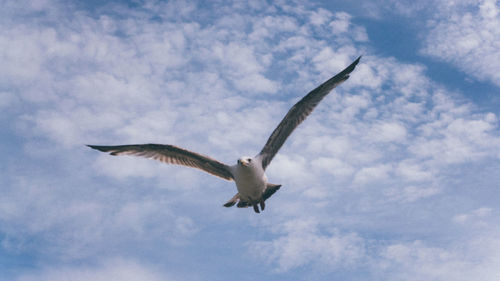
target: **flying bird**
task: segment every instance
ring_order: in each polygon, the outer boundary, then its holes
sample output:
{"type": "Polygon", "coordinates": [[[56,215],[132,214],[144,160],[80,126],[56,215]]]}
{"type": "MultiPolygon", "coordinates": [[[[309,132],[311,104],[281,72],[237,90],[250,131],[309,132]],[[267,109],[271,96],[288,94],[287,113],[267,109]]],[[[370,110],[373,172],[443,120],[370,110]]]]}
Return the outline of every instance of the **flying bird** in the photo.
{"type": "Polygon", "coordinates": [[[349,74],[353,71],[360,60],[361,55],[345,69],[310,92],[292,107],[273,132],[260,152],[254,157],[240,157],[235,165],[227,165],[207,156],[187,150],[178,146],[159,144],[142,144],[109,146],[87,145],[92,148],[104,152],[108,152],[112,155],[131,155],[140,156],[157,160],[167,163],[187,166],[199,169],[229,181],[234,180],[238,191],[224,206],[230,207],[236,204],[239,208],[252,207],[256,213],[260,213],[259,206],[262,211],[265,207],[265,201],[280,189],[281,185],[269,183],[265,171],[268,166],[288,137],[294,130],[314,109],[331,90],[349,78],[349,74]]]}

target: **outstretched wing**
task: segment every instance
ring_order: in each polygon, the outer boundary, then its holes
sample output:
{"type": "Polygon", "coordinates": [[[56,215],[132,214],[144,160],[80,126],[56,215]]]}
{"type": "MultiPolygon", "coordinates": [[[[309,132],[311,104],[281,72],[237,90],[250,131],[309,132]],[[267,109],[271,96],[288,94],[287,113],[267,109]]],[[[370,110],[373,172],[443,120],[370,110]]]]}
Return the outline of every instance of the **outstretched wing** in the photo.
{"type": "Polygon", "coordinates": [[[212,158],[171,145],[153,144],[139,144],[137,145],[100,146],[94,145],[87,145],[92,148],[104,152],[110,152],[111,155],[131,155],[140,156],[157,160],[170,164],[182,165],[199,169],[227,180],[233,180],[234,178],[228,166],[212,158]]]}
{"type": "Polygon", "coordinates": [[[354,70],[361,57],[360,55],[351,65],[310,92],[292,107],[288,112],[284,118],[270,136],[265,145],[259,154],[262,160],[262,165],[265,170],[271,161],[288,137],[299,124],[306,119],[306,118],[326,95],[334,88],[349,78],[349,74],[354,70]]]}

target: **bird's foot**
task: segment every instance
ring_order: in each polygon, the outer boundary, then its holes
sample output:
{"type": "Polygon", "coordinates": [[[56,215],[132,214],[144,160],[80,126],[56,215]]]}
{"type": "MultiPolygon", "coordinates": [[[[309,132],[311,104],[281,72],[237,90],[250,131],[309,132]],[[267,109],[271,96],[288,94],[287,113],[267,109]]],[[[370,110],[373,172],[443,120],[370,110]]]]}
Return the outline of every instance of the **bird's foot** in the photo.
{"type": "Polygon", "coordinates": [[[253,208],[256,213],[260,213],[260,212],[258,204],[253,204],[253,208]]]}

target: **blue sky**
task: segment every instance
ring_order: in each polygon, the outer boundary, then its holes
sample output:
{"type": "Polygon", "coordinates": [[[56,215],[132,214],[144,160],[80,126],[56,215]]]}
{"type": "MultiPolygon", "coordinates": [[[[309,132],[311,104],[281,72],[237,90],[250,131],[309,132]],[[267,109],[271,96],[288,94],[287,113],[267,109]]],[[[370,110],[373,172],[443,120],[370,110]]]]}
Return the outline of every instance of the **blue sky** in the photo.
{"type": "Polygon", "coordinates": [[[214,1],[209,4],[198,1],[1,1],[0,22],[0,126],[2,133],[0,149],[0,280],[189,280],[500,280],[500,231],[499,222],[500,142],[498,119],[500,112],[500,3],[494,0],[426,1],[251,1],[214,1]],[[333,91],[291,136],[266,171],[271,182],[284,184],[281,190],[269,200],[265,211],[257,216],[252,210],[221,207],[235,192],[235,185],[190,168],[165,165],[146,159],[111,156],[91,150],[84,144],[166,143],[178,145],[232,164],[242,155],[255,155],[292,104],[320,83],[340,71],[361,54],[363,58],[349,80],[333,91]]]}

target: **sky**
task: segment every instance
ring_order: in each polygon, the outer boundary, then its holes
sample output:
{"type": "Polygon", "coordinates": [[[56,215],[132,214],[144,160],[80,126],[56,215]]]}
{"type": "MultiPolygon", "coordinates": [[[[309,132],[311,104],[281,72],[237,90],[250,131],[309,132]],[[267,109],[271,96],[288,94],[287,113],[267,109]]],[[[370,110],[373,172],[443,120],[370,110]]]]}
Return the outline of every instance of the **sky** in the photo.
{"type": "Polygon", "coordinates": [[[0,19],[0,254],[0,280],[66,280],[185,281],[212,280],[465,280],[500,281],[500,77],[500,0],[415,1],[386,0],[320,1],[109,1],[1,0],[0,19]],[[270,182],[284,185],[267,203],[265,212],[256,215],[252,209],[224,208],[223,204],[236,193],[235,185],[197,170],[129,156],[115,157],[87,148],[86,144],[110,145],[140,143],[173,144],[210,156],[232,166],[240,156],[255,156],[290,107],[309,91],[363,55],[351,78],[329,94],[301,126],[292,134],[266,171],[270,182]]]}

